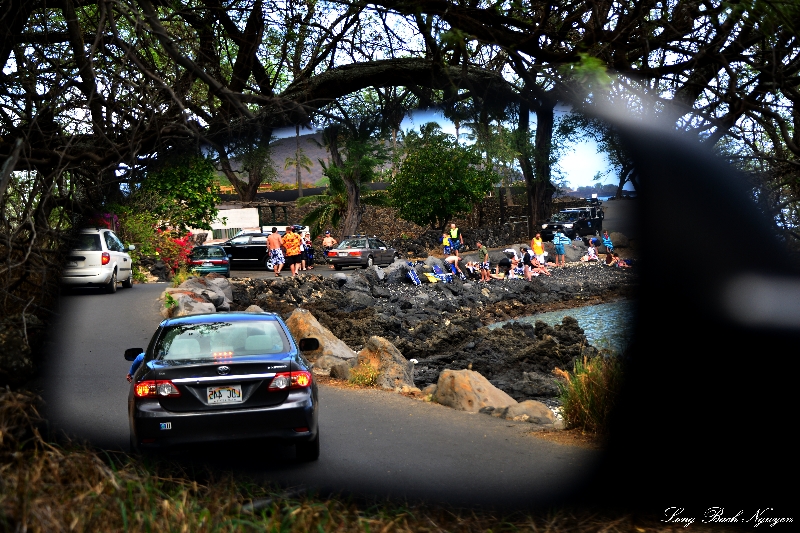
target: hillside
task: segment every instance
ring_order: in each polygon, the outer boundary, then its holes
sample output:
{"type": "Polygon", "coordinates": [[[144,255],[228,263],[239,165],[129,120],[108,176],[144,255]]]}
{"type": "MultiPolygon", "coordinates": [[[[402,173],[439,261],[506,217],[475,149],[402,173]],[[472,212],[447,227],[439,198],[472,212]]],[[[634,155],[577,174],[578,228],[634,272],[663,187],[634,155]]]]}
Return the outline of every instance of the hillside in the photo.
{"type": "MultiPolygon", "coordinates": [[[[321,133],[300,135],[299,142],[300,147],[313,164],[310,172],[301,169],[301,178],[304,184],[312,185],[322,178],[322,169],[318,160],[327,161],[329,155],[326,149],[322,146],[322,137],[321,133]]],[[[296,171],[294,167],[284,170],[284,164],[287,157],[294,158],[297,142],[295,136],[276,140],[271,145],[273,152],[272,157],[278,172],[277,182],[287,184],[296,184],[296,171]]]]}

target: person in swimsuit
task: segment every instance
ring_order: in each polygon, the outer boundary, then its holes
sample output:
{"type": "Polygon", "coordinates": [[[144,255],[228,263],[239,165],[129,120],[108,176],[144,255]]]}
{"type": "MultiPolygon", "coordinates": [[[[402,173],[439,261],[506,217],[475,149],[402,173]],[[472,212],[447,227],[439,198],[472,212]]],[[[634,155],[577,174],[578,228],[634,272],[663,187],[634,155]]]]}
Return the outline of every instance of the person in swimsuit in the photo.
{"type": "Polygon", "coordinates": [[[280,273],[283,267],[285,260],[281,247],[283,246],[282,238],[278,232],[277,228],[273,226],[272,232],[267,239],[267,244],[274,271],[276,277],[280,277],[280,273]]]}

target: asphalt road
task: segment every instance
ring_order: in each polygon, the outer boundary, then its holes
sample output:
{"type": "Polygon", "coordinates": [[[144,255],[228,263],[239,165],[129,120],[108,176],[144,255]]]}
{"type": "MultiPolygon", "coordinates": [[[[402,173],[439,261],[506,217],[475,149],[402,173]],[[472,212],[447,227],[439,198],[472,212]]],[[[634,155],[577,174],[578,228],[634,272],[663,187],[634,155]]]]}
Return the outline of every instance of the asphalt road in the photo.
{"type": "MultiPolygon", "coordinates": [[[[207,462],[218,468],[243,473],[259,481],[323,492],[333,491],[378,498],[389,496],[466,506],[484,505],[521,508],[552,503],[571,491],[592,471],[600,452],[555,444],[529,435],[529,424],[505,421],[485,415],[470,414],[376,390],[346,390],[321,386],[321,458],[313,464],[295,464],[291,447],[276,446],[246,451],[216,447],[212,450],[200,450],[180,460],[207,462]]],[[[60,318],[52,335],[42,383],[46,404],[45,413],[53,429],[104,448],[125,449],[128,443],[126,362],[122,357],[125,348],[145,346],[159,321],[157,299],[165,284],[137,285],[110,295],[91,290],[77,291],[60,299],[60,318]]]]}

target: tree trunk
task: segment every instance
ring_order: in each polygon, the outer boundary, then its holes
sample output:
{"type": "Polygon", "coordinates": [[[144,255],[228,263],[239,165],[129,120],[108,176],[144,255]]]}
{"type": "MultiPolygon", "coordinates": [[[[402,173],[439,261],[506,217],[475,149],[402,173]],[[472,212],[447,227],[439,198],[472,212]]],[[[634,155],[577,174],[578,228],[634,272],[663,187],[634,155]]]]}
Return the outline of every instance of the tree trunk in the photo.
{"type": "Polygon", "coordinates": [[[517,141],[518,158],[525,181],[527,200],[528,230],[529,236],[532,238],[535,234],[534,226],[537,221],[535,214],[534,187],[535,179],[530,158],[530,152],[528,140],[529,136],[529,122],[530,109],[528,103],[523,99],[520,104],[519,120],[517,133],[516,137],[517,141]]]}
{"type": "Polygon", "coordinates": [[[555,101],[547,99],[536,110],[537,124],[535,141],[534,162],[534,173],[535,177],[534,192],[534,218],[537,222],[548,218],[551,213],[553,195],[556,190],[551,181],[551,164],[550,159],[552,151],[552,142],[554,123],[554,113],[555,101]]]}
{"type": "MultiPolygon", "coordinates": [[[[342,172],[342,177],[345,185],[347,197],[347,207],[341,229],[340,240],[346,236],[356,234],[363,213],[360,203],[359,175],[349,176],[342,172]]],[[[344,166],[338,147],[338,130],[333,130],[329,136],[328,141],[328,145],[331,156],[330,159],[331,164],[341,168],[344,166]]]]}
{"type": "Polygon", "coordinates": [[[300,127],[298,123],[296,126],[296,154],[295,161],[296,171],[296,175],[298,190],[298,198],[303,198],[303,193],[301,179],[301,172],[299,156],[300,149],[299,146],[299,129],[300,127]]]}
{"type": "Polygon", "coordinates": [[[543,99],[535,111],[537,122],[532,165],[528,140],[529,136],[529,105],[524,99],[520,106],[519,124],[517,138],[520,164],[526,183],[526,191],[528,198],[528,230],[530,236],[535,235],[535,228],[542,221],[550,216],[552,207],[552,198],[556,189],[551,182],[550,160],[552,149],[552,142],[554,123],[554,109],[556,101],[548,98],[543,99]]]}

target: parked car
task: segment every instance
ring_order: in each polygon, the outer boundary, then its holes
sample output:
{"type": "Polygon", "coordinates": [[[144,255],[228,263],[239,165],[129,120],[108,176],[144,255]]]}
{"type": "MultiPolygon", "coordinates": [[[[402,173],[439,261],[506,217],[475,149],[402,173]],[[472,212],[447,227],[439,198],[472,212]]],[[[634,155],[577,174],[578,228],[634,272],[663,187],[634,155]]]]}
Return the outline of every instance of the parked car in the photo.
{"type": "MultiPolygon", "coordinates": [[[[272,270],[273,266],[268,252],[267,243],[267,238],[270,233],[252,232],[241,232],[234,237],[219,245],[224,249],[229,258],[231,266],[252,267],[263,265],[268,270],[272,270]]],[[[297,225],[292,225],[293,231],[302,234],[307,230],[307,226],[297,225]]],[[[286,226],[278,226],[278,235],[284,236],[286,226]]]]}
{"type": "Polygon", "coordinates": [[[125,351],[125,360],[139,362],[133,374],[128,399],[128,407],[131,449],[135,451],[164,450],[190,445],[203,445],[215,456],[227,449],[226,444],[241,441],[276,439],[295,446],[297,459],[305,461],[316,460],[319,456],[318,389],[307,360],[302,356],[301,351],[319,349],[318,339],[305,338],[296,344],[282,319],[275,313],[247,313],[238,312],[193,315],[162,321],[145,350],[136,347],[125,351]]]}
{"type": "Polygon", "coordinates": [[[327,253],[328,260],[337,271],[346,266],[353,266],[367,268],[373,265],[390,264],[399,256],[396,250],[387,245],[375,236],[369,237],[365,235],[355,235],[344,238],[340,244],[327,253]]]}
{"type": "Polygon", "coordinates": [[[542,230],[541,232],[543,240],[551,240],[556,229],[560,230],[568,237],[572,239],[586,235],[600,235],[602,228],[603,213],[601,208],[597,206],[589,206],[585,207],[564,209],[554,214],[542,224],[542,230]]]}
{"type": "Polygon", "coordinates": [[[132,259],[128,253],[136,248],[132,245],[126,247],[112,230],[104,228],[88,228],[80,230],[77,236],[76,241],[66,258],[66,265],[62,274],[61,283],[64,288],[77,287],[99,287],[105,289],[109,293],[117,292],[117,283],[121,282],[123,287],[130,289],[133,285],[132,259]]]}
{"type": "Polygon", "coordinates": [[[228,255],[221,246],[213,245],[204,245],[200,246],[195,246],[192,250],[189,256],[189,266],[192,271],[202,275],[213,273],[218,273],[230,278],[230,264],[228,255]]]}
{"type": "Polygon", "coordinates": [[[271,270],[272,266],[269,257],[267,246],[267,241],[268,233],[252,232],[241,234],[219,245],[222,247],[228,257],[231,266],[243,266],[247,267],[264,266],[271,270]]]}

